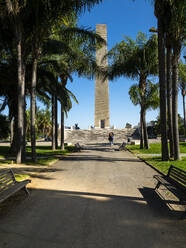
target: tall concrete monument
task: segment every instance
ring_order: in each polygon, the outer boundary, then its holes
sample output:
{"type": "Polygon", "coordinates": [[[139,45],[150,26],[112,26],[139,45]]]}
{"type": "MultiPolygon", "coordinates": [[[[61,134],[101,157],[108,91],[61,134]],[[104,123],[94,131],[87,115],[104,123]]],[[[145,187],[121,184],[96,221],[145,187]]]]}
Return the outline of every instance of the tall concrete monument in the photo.
{"type": "MultiPolygon", "coordinates": [[[[94,124],[95,128],[110,128],[110,123],[109,104],[109,84],[108,79],[104,80],[98,76],[96,74],[95,79],[95,122],[94,124]]],[[[103,60],[104,55],[107,54],[107,27],[106,24],[97,24],[96,27],[96,33],[100,35],[101,37],[105,39],[106,43],[106,44],[96,51],[96,58],[97,64],[104,67],[108,66],[108,60],[106,59],[103,60]]]]}

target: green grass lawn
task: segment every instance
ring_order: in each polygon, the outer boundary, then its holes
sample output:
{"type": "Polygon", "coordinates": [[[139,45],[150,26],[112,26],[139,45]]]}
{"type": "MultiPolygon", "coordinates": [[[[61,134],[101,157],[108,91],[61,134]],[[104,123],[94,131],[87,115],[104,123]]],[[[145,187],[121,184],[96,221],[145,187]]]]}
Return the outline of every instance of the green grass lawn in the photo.
{"type": "MultiPolygon", "coordinates": [[[[162,161],[160,156],[150,156],[150,154],[161,154],[161,144],[159,143],[152,143],[151,145],[150,143],[150,148],[148,150],[144,149],[140,149],[140,146],[138,145],[127,145],[127,149],[136,154],[144,160],[165,174],[167,174],[170,165],[173,165],[181,169],[186,170],[186,157],[181,157],[183,158],[179,161],[172,161],[174,160],[166,161],[162,161]],[[145,156],[145,154],[148,154],[148,156],[145,156]]],[[[180,152],[182,153],[186,153],[186,142],[180,142],[180,152]]]]}
{"type": "MultiPolygon", "coordinates": [[[[31,148],[32,147],[28,146],[26,148],[26,155],[27,159],[25,163],[26,164],[31,164],[48,165],[53,162],[57,161],[57,157],[66,155],[70,152],[72,152],[75,150],[74,146],[67,146],[66,145],[65,150],[56,149],[58,150],[51,150],[51,146],[37,146],[36,148],[37,158],[37,162],[35,163],[34,164],[31,160],[31,148]]],[[[2,160],[0,160],[0,164],[10,164],[14,162],[15,158],[15,154],[11,154],[9,153],[10,149],[10,147],[6,146],[0,146],[0,158],[2,158],[2,160]]]]}
{"type": "MultiPolygon", "coordinates": [[[[66,145],[65,150],[61,150],[59,149],[55,150],[51,150],[51,146],[37,146],[36,148],[36,152],[38,157],[48,156],[51,157],[49,156],[63,155],[68,154],[68,153],[73,151],[73,146],[67,146],[66,145]]],[[[27,156],[31,156],[31,147],[29,146],[27,146],[26,150],[26,154],[27,156]]]]}
{"type": "Polygon", "coordinates": [[[162,162],[161,157],[142,157],[145,161],[153,166],[165,174],[167,174],[168,170],[171,164],[172,165],[173,165],[181,169],[186,171],[186,157],[181,157],[183,158],[179,161],[163,161],[162,162]]]}
{"type": "MultiPolygon", "coordinates": [[[[149,145],[151,146],[150,147],[147,151],[147,149],[140,149],[140,145],[128,145],[126,146],[128,150],[129,149],[132,152],[136,154],[161,154],[161,144],[159,143],[153,143],[149,145]]],[[[182,153],[186,153],[186,142],[180,142],[180,152],[182,153]]]]}

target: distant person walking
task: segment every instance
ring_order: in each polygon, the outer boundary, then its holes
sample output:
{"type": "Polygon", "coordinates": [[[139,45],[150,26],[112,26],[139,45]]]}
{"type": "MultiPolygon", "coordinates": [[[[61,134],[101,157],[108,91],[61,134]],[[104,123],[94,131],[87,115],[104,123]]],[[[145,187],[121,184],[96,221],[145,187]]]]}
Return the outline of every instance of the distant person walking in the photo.
{"type": "Polygon", "coordinates": [[[114,145],[113,144],[114,138],[114,134],[115,133],[111,132],[110,131],[108,139],[110,143],[110,146],[114,145]]]}

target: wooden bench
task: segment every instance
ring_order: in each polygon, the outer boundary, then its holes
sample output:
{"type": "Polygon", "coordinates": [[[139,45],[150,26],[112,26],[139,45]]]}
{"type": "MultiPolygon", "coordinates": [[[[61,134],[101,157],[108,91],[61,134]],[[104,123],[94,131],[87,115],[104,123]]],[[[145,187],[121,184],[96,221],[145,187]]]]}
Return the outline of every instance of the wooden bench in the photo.
{"type": "Polygon", "coordinates": [[[31,182],[31,180],[26,180],[19,182],[16,181],[14,173],[12,170],[13,169],[10,169],[0,173],[0,203],[4,201],[18,191],[22,189],[24,189],[27,194],[29,194],[29,192],[27,188],[26,187],[27,184],[31,182]]]}
{"type": "Polygon", "coordinates": [[[126,150],[127,150],[126,147],[127,143],[125,142],[124,142],[120,145],[119,150],[119,151],[126,150]]]}
{"type": "Polygon", "coordinates": [[[76,142],[75,147],[78,152],[80,152],[82,148],[79,143],[77,143],[76,142]]]}
{"type": "Polygon", "coordinates": [[[179,199],[180,203],[180,204],[185,205],[186,203],[186,171],[180,169],[172,165],[171,165],[168,171],[167,175],[154,175],[154,178],[158,181],[156,186],[155,189],[155,190],[159,188],[161,184],[163,185],[179,199]]]}

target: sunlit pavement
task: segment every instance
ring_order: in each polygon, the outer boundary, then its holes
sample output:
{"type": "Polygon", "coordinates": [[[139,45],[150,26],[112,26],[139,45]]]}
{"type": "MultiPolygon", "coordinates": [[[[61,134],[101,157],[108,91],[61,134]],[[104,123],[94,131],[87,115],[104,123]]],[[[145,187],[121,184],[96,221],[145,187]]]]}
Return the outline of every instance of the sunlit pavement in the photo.
{"type": "MultiPolygon", "coordinates": [[[[51,146],[51,141],[38,140],[37,142],[36,140],[36,145],[39,146],[51,146]]],[[[0,141],[0,146],[10,146],[10,142],[8,141],[0,141]]],[[[27,142],[27,145],[29,146],[32,144],[29,142],[27,142]]]]}

